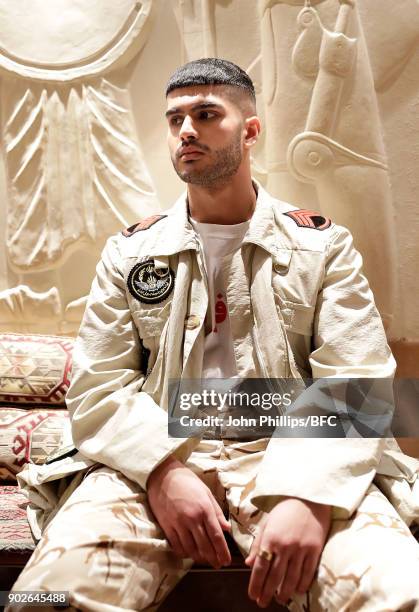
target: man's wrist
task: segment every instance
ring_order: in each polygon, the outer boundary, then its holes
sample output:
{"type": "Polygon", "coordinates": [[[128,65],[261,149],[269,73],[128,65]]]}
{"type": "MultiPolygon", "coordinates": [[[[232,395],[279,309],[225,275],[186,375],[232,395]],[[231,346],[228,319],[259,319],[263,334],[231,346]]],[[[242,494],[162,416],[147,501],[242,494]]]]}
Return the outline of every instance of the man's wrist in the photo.
{"type": "Polygon", "coordinates": [[[332,511],[333,506],[328,504],[323,504],[319,502],[315,502],[310,500],[298,497],[290,496],[284,496],[280,501],[284,501],[288,499],[294,499],[298,500],[303,503],[309,507],[314,508],[319,507],[317,508],[322,508],[326,510],[332,511]]]}
{"type": "Polygon", "coordinates": [[[156,466],[150,474],[147,481],[147,490],[151,486],[157,481],[161,479],[167,472],[175,468],[184,467],[183,463],[181,462],[172,455],[169,455],[160,463],[156,466]]]}

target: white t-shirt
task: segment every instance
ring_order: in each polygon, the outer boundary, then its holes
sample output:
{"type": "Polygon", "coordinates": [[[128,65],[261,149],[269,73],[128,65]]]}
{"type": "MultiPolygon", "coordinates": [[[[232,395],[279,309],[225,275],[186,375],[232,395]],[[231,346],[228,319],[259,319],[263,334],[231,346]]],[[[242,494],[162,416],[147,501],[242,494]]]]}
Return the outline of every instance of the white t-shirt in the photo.
{"type": "Polygon", "coordinates": [[[226,295],[221,272],[223,258],[231,255],[240,248],[245,234],[249,226],[249,221],[231,225],[223,225],[198,222],[190,218],[191,223],[197,234],[203,250],[208,281],[209,299],[209,304],[205,324],[205,340],[202,378],[229,378],[237,376],[237,369],[234,354],[231,330],[228,314],[226,295]]]}

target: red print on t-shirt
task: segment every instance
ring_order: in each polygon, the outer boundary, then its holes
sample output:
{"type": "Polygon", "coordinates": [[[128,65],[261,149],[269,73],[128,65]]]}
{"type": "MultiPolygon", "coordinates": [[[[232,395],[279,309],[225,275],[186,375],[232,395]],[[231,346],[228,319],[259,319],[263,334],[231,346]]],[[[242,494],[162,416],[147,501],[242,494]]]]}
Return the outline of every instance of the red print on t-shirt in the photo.
{"type": "MultiPolygon", "coordinates": [[[[215,304],[215,319],[217,324],[219,324],[223,322],[226,318],[227,314],[227,308],[222,294],[220,292],[217,296],[217,300],[215,304]]],[[[213,331],[216,332],[218,331],[216,327],[215,327],[213,331]]]]}

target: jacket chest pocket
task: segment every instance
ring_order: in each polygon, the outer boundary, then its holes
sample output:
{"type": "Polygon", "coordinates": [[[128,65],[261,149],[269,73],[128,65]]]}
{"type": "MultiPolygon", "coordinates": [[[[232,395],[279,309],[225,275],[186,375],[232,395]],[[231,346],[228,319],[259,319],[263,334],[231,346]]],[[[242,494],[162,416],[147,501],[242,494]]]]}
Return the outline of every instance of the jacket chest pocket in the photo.
{"type": "Polygon", "coordinates": [[[284,321],[284,325],[286,329],[297,334],[308,336],[311,336],[313,332],[315,306],[311,306],[284,301],[275,293],[275,299],[276,305],[284,321]]]}
{"type": "Polygon", "coordinates": [[[308,336],[312,336],[315,309],[317,301],[317,297],[323,281],[325,256],[323,252],[296,250],[280,252],[279,261],[274,262],[273,269],[272,283],[276,305],[284,320],[285,328],[289,331],[308,336]]]}
{"type": "Polygon", "coordinates": [[[147,371],[152,369],[156,361],[158,355],[163,346],[163,340],[169,320],[171,301],[161,307],[145,307],[140,303],[134,300],[135,304],[132,309],[132,316],[140,337],[142,345],[145,350],[147,363],[147,371]]]}

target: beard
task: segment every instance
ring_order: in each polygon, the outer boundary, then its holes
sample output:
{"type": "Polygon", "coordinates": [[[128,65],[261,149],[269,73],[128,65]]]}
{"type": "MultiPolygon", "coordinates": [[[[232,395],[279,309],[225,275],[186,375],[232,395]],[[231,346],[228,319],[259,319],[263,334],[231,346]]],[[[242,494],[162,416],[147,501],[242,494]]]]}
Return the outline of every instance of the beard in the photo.
{"type": "MultiPolygon", "coordinates": [[[[172,162],[175,170],[181,180],[185,182],[202,186],[214,186],[222,184],[228,181],[228,179],[236,173],[242,161],[242,151],[241,138],[242,128],[239,127],[230,144],[223,148],[213,151],[211,155],[211,162],[203,168],[195,168],[194,162],[190,162],[181,168],[178,159],[172,156],[172,162]]],[[[200,145],[200,149],[204,150],[208,154],[209,149],[200,145]]],[[[189,144],[194,145],[193,141],[189,144]]]]}

